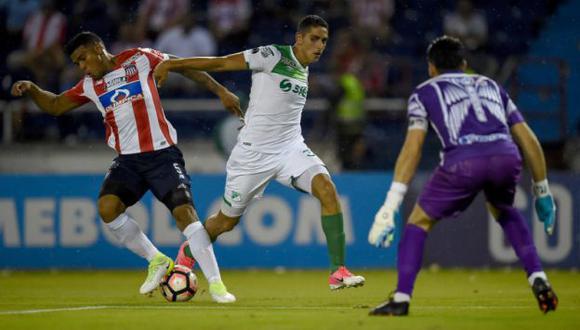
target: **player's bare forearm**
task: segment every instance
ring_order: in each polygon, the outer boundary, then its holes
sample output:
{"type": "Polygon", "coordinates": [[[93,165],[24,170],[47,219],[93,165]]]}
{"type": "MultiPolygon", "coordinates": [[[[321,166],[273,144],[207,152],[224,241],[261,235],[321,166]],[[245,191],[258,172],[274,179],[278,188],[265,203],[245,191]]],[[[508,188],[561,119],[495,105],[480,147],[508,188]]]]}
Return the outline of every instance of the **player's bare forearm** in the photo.
{"type": "Polygon", "coordinates": [[[205,72],[201,71],[197,71],[192,69],[182,70],[181,74],[196,82],[212,92],[219,97],[222,103],[226,109],[235,115],[239,117],[244,117],[241,109],[240,104],[239,98],[225,87],[215,80],[215,79],[205,72]]]}
{"type": "Polygon", "coordinates": [[[231,55],[219,57],[198,57],[174,59],[167,60],[166,65],[170,71],[179,72],[186,69],[190,69],[202,71],[238,71],[248,69],[242,53],[237,53],[231,55]]]}
{"type": "Polygon", "coordinates": [[[541,146],[536,136],[526,123],[519,123],[511,127],[511,131],[515,141],[520,148],[526,163],[530,169],[534,182],[539,182],[547,178],[547,172],[544,154],[541,146]]]}
{"type": "Polygon", "coordinates": [[[15,96],[21,96],[28,95],[33,101],[42,111],[54,116],[59,116],[79,106],[66,98],[63,94],[57,95],[51,92],[47,91],[28,81],[20,81],[13,84],[12,93],[15,96]]]}
{"type": "Polygon", "coordinates": [[[422,130],[409,130],[404,144],[397,159],[396,165],[395,166],[394,181],[406,184],[408,185],[412,180],[415,174],[422,155],[422,146],[425,138],[426,132],[422,130]]]}
{"type": "Polygon", "coordinates": [[[198,71],[193,69],[183,69],[180,73],[184,76],[190,79],[204,87],[213,93],[218,96],[222,95],[228,90],[207,73],[202,71],[198,71]]]}

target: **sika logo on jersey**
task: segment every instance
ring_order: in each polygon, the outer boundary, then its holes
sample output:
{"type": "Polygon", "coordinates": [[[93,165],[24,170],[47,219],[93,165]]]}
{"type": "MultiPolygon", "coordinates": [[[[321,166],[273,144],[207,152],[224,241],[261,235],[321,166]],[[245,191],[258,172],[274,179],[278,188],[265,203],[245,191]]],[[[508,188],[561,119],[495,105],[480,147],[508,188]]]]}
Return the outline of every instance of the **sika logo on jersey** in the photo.
{"type": "Polygon", "coordinates": [[[289,92],[290,91],[292,87],[292,83],[287,79],[285,79],[281,81],[279,86],[281,90],[285,92],[289,92]]]}
{"type": "Polygon", "coordinates": [[[140,82],[136,81],[125,85],[119,88],[117,88],[99,96],[99,99],[106,112],[111,111],[120,106],[129,102],[138,100],[143,99],[143,94],[140,82]]]}
{"type": "Polygon", "coordinates": [[[281,90],[285,92],[289,92],[292,91],[292,92],[301,96],[305,98],[307,97],[308,90],[308,86],[302,86],[298,84],[292,84],[290,80],[286,79],[285,79],[280,82],[279,86],[281,90]]]}

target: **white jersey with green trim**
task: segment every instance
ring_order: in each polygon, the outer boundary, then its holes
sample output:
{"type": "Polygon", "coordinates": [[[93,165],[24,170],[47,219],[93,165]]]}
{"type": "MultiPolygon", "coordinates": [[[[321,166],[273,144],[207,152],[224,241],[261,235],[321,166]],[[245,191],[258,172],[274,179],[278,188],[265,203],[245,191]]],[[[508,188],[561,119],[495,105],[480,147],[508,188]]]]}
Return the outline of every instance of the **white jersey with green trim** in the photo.
{"type": "Polygon", "coordinates": [[[252,81],[249,104],[245,117],[245,125],[240,132],[238,140],[245,148],[266,153],[282,153],[285,147],[304,140],[302,136],[300,122],[308,91],[308,67],[303,67],[295,56],[291,46],[269,45],[244,51],[243,53],[249,69],[252,70],[252,81]]]}

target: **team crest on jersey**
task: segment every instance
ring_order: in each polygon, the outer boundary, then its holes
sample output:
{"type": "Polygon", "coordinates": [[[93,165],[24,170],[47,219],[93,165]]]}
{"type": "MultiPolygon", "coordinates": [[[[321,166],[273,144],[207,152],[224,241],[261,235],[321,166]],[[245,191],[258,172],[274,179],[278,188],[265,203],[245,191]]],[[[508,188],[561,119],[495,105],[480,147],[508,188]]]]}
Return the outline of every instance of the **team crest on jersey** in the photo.
{"type": "Polygon", "coordinates": [[[111,111],[120,106],[126,103],[131,102],[138,100],[143,99],[143,94],[141,86],[139,81],[135,81],[137,82],[130,83],[99,96],[99,99],[102,105],[106,112],[111,111]]]}
{"type": "Polygon", "coordinates": [[[125,71],[125,75],[128,77],[136,75],[138,72],[137,68],[135,64],[131,64],[123,67],[125,71]]]}

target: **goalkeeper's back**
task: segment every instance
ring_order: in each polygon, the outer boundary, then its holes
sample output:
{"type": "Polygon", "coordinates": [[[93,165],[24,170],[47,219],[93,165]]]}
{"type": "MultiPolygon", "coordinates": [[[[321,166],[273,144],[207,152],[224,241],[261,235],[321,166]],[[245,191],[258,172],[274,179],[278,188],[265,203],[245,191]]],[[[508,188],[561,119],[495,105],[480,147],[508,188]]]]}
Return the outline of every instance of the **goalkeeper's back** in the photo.
{"type": "Polygon", "coordinates": [[[503,88],[490,78],[479,75],[465,74],[458,70],[448,70],[419,85],[409,99],[408,106],[408,113],[410,124],[426,129],[429,122],[438,135],[443,148],[442,156],[444,161],[468,158],[474,155],[481,156],[492,154],[518,154],[517,146],[513,143],[510,133],[510,126],[523,121],[522,116],[513,102],[503,88]]]}

